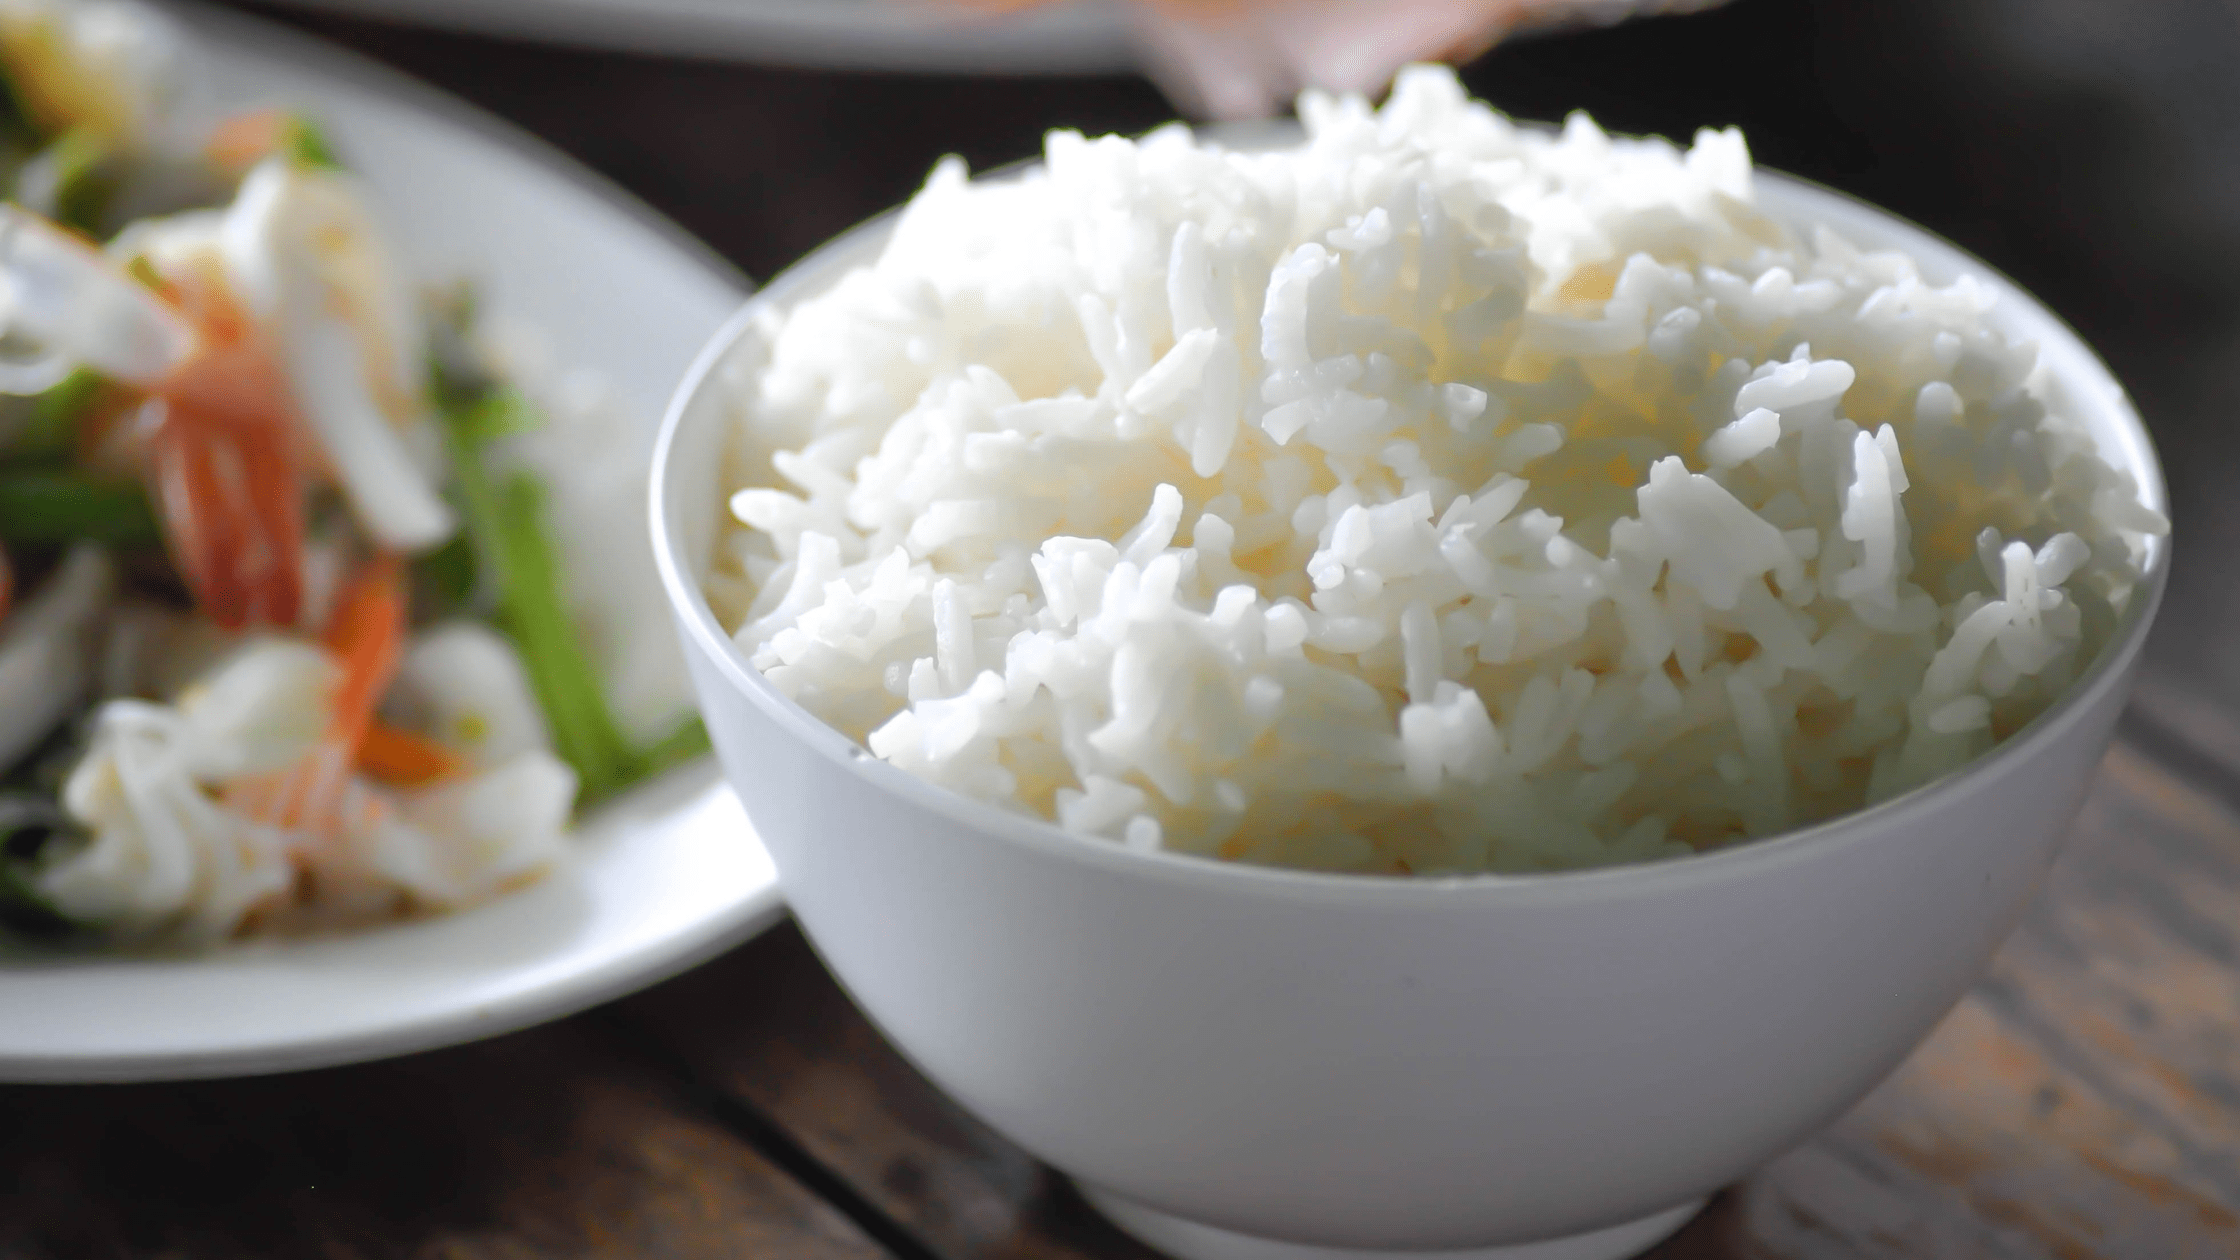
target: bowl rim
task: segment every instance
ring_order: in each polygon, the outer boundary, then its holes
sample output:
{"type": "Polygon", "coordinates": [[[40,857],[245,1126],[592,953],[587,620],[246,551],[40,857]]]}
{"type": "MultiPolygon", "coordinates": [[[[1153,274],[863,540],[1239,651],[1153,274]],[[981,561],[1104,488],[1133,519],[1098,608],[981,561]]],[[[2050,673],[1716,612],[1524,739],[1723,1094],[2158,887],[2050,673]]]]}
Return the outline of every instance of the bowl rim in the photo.
{"type": "MultiPolygon", "coordinates": [[[[1193,884],[1246,894],[1358,906],[1412,906],[1620,899],[1662,895],[1679,888],[1749,879],[1827,855],[1916,822],[2041,754],[2088,710],[2125,682],[2162,601],[2171,565],[2171,534],[2148,538],[2145,569],[2113,636],[2065,694],[2006,740],[1959,769],[1885,801],[1768,836],[1682,856],[1570,870],[1401,877],[1234,862],[1162,850],[1145,852],[1067,832],[1053,821],[1006,810],[917,778],[886,762],[781,693],[755,669],[716,620],[698,578],[688,571],[668,488],[679,435],[695,403],[764,311],[787,304],[838,275],[837,265],[891,229],[903,208],[897,205],[825,241],[760,287],[700,351],[669,403],[654,448],[648,503],[655,560],[688,651],[700,652],[764,715],[859,783],[1032,855],[1140,879],[1193,884]]],[[[1753,178],[1778,190],[1779,205],[1759,207],[1789,223],[1869,222],[1912,257],[1966,272],[2046,327],[2037,344],[2041,365],[2050,350],[2069,361],[2070,394],[2098,387],[2142,503],[2168,516],[2167,485],[2151,433],[2113,371],[2071,325],[2028,290],[1971,253],[1910,220],[1841,191],[1770,168],[1756,167],[1753,178]]],[[[1006,178],[1040,165],[1032,159],[983,173],[979,178],[1006,178]]]]}

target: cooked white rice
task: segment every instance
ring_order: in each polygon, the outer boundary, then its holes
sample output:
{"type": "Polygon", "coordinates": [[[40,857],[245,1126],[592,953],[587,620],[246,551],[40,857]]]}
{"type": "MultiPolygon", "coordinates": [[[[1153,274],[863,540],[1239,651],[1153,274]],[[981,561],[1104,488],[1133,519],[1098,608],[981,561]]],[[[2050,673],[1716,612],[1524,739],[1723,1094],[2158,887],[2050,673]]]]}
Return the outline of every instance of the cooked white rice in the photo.
{"type": "Polygon", "coordinates": [[[1304,145],[1276,153],[1229,153],[1174,126],[1137,141],[1051,133],[1043,168],[1013,182],[968,183],[958,161],[938,165],[876,261],[761,325],[770,350],[743,378],[729,478],[735,517],[708,589],[742,648],[777,688],[912,775],[1105,841],[1248,861],[1353,871],[1439,873],[1567,868],[1685,853],[1855,809],[1950,773],[2043,711],[2105,644],[2163,521],[2046,400],[2033,352],[1991,329],[1984,285],[1925,283],[1904,255],[1861,252],[1825,229],[1799,241],[1753,209],[1751,162],[1738,132],[1701,132],[1692,148],[1609,138],[1578,115],[1557,136],[1521,128],[1465,96],[1449,72],[1416,68],[1376,112],[1356,98],[1303,98],[1304,145]]]}

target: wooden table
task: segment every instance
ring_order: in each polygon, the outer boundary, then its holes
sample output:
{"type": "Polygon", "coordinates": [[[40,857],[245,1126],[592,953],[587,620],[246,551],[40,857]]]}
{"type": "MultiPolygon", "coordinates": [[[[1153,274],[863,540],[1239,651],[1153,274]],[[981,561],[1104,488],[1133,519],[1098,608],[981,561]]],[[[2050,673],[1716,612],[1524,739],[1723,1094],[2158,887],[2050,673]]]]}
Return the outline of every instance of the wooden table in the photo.
{"type": "MultiPolygon", "coordinates": [[[[1472,72],[1480,93],[1542,118],[1583,105],[1616,127],[1683,134],[1697,123],[1742,121],[1764,161],[1860,192],[1960,240],[2048,298],[2105,351],[2154,424],[2177,490],[2178,572],[2142,687],[2055,874],[1990,976],[1896,1075],[1835,1127],[1727,1191],[1658,1257],[2240,1257],[2240,649],[2218,632],[2240,588],[2221,575],[2240,535],[2240,497],[2231,494],[2240,278],[2240,10],[2221,0],[1904,0],[1851,4],[1743,0],[1722,13],[1504,49],[1472,72]]],[[[677,981],[579,1018],[484,1044],[361,1067],[234,1083],[0,1090],[0,1260],[764,1256],[1119,1260],[1148,1254],[1099,1221],[1055,1177],[945,1102],[867,1027],[787,926],[677,981]]],[[[533,48],[325,20],[305,23],[512,116],[616,177],[760,276],[909,190],[938,153],[956,148],[980,165],[1028,154],[1046,126],[1141,129],[1164,112],[1150,90],[1131,80],[957,82],[767,70],[533,48]]]]}

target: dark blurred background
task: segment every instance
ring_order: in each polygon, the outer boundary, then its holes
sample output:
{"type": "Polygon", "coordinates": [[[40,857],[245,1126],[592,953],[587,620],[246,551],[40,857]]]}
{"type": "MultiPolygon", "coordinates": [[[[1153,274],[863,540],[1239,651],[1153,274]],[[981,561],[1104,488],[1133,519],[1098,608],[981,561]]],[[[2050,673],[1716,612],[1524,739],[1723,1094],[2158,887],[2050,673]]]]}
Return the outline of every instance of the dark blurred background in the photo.
{"type": "MultiPolygon", "coordinates": [[[[1737,0],[1705,13],[1511,41],[1467,68],[1475,92],[1516,115],[1550,120],[1583,108],[1612,130],[1686,136],[1701,125],[1741,124],[1759,161],[1863,196],[1948,236],[2043,297],[2104,353],[2148,417],[2169,468],[2178,524],[2177,571],[2149,659],[2148,692],[2174,696],[2184,721],[2188,696],[2222,700],[2203,721],[2240,708],[2240,645],[2226,647],[2240,588],[2225,579],[2228,553],[2240,548],[2240,440],[2232,417],[2240,391],[2240,3],[2235,0],[1737,0]]],[[[526,127],[617,182],[761,278],[841,229],[906,197],[938,156],[957,151],[978,168],[1033,154],[1046,128],[1141,131],[1172,112],[1152,86],[1137,77],[953,77],[789,69],[554,47],[241,5],[382,59],[526,127]]],[[[2240,744],[2224,729],[2208,742],[2240,744]]]]}

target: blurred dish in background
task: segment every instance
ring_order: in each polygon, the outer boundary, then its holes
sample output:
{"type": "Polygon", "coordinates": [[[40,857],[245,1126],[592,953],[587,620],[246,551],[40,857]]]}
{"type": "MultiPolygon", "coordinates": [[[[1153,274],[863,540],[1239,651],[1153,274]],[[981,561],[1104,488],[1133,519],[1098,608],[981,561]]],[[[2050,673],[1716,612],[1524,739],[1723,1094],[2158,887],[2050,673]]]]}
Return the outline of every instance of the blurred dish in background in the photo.
{"type": "Polygon", "coordinates": [[[1507,35],[1578,25],[1605,25],[1644,14],[1694,11],[1725,0],[280,0],[300,8],[588,46],[786,65],[960,73],[1099,74],[1143,70],[1187,113],[1235,119],[1279,112],[1302,87],[1373,91],[1407,60],[1471,57],[1507,35]]]}
{"type": "MultiPolygon", "coordinates": [[[[1690,12],[1714,6],[1725,0],[1132,0],[1134,33],[1144,70],[1186,114],[1232,120],[1281,114],[1304,89],[1380,94],[1401,66],[1414,61],[1467,62],[1511,35],[1586,25],[1610,25],[1637,16],[1690,12]]],[[[1037,7],[1037,0],[1011,0],[1023,11],[1037,7]]]]}
{"type": "Polygon", "coordinates": [[[1127,6],[1117,0],[1067,0],[1015,15],[987,15],[969,4],[950,5],[914,0],[283,0],[296,7],[486,33],[651,53],[727,58],[770,64],[961,73],[1119,73],[1136,68],[1127,6]]]}

